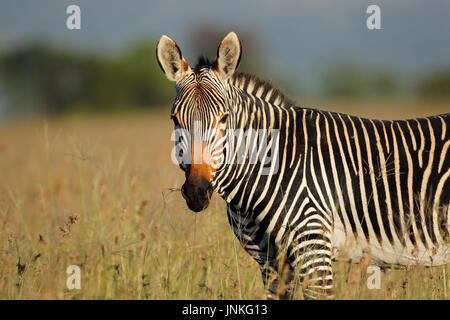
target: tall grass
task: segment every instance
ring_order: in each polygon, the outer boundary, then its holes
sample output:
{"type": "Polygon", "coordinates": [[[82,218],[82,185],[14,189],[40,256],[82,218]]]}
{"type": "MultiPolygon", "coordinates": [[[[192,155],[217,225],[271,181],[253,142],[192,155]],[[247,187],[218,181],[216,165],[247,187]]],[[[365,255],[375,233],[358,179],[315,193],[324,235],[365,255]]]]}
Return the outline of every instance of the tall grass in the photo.
{"type": "MultiPolygon", "coordinates": [[[[171,126],[168,113],[102,118],[71,118],[47,121],[41,118],[0,124],[0,299],[263,299],[266,295],[257,264],[246,254],[235,239],[228,224],[222,200],[215,196],[206,212],[195,214],[188,210],[178,190],[184,180],[184,174],[170,161],[170,152],[173,144],[170,140],[171,126]],[[78,265],[81,269],[81,289],[69,290],[66,285],[68,275],[65,271],[69,265],[78,265]]],[[[366,262],[356,265],[340,262],[335,262],[336,297],[342,299],[450,299],[450,266],[435,268],[413,267],[406,270],[389,269],[382,273],[382,289],[370,291],[366,285],[366,262]]]]}

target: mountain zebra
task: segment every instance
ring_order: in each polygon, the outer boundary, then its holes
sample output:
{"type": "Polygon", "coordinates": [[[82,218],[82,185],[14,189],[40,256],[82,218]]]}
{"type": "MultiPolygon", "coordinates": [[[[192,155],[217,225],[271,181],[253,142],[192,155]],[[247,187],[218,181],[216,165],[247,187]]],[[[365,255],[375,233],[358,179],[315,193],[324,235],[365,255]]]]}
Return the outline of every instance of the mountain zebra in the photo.
{"type": "Polygon", "coordinates": [[[216,60],[212,63],[202,58],[194,69],[187,64],[175,42],[166,36],[161,37],[156,50],[159,65],[169,80],[174,81],[177,93],[171,114],[176,129],[183,129],[176,142],[180,147],[178,161],[186,176],[182,194],[191,210],[198,212],[207,207],[213,190],[219,193],[227,203],[227,214],[231,228],[243,247],[259,264],[266,288],[279,297],[288,297],[296,286],[301,286],[305,298],[332,298],[332,259],[339,257],[357,261],[367,255],[376,264],[422,265],[433,266],[450,263],[450,114],[400,121],[380,121],[296,106],[271,84],[252,75],[236,72],[241,56],[241,44],[236,34],[231,32],[221,42],[216,60]],[[266,132],[264,148],[257,138],[254,132],[261,129],[266,132]],[[250,161],[255,153],[260,161],[250,161]],[[265,159],[273,159],[268,168],[265,159]]]}

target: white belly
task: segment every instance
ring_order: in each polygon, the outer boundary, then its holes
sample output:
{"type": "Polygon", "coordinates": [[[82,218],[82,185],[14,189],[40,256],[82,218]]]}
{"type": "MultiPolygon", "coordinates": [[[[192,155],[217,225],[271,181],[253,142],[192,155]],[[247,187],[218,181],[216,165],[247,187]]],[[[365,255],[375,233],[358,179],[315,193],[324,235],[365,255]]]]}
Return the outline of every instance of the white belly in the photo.
{"type": "Polygon", "coordinates": [[[450,263],[450,244],[443,244],[437,247],[427,249],[421,244],[414,248],[411,243],[407,243],[406,247],[400,246],[395,247],[388,243],[388,244],[382,247],[377,240],[369,242],[363,236],[356,239],[352,232],[346,235],[342,223],[337,219],[331,235],[333,259],[346,260],[355,262],[359,262],[362,258],[367,257],[371,258],[373,264],[382,265],[410,265],[419,264],[429,266],[435,266],[450,263]]]}

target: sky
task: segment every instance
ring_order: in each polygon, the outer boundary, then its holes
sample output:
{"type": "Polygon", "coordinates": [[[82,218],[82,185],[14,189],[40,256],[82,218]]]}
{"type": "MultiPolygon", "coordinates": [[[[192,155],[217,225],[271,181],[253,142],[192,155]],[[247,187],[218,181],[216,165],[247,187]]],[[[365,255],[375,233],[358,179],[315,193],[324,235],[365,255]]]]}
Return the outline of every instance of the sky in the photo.
{"type": "MultiPolygon", "coordinates": [[[[188,62],[195,63],[195,58],[201,53],[189,42],[198,25],[216,24],[225,33],[232,30],[238,33],[251,33],[258,37],[265,59],[264,63],[265,73],[286,74],[293,83],[297,81],[307,88],[314,88],[326,67],[344,61],[385,68],[396,72],[406,78],[415,77],[427,71],[450,66],[450,0],[399,0],[395,1],[327,0],[288,1],[248,0],[215,1],[207,0],[179,1],[170,0],[156,1],[132,0],[39,0],[0,0],[0,50],[6,51],[33,41],[43,40],[71,49],[87,49],[108,52],[120,51],[140,40],[156,41],[162,34],[166,34],[177,42],[188,62]],[[80,5],[81,11],[81,30],[67,30],[66,25],[66,7],[72,4],[80,5]],[[381,30],[370,30],[366,27],[367,7],[373,3],[381,8],[381,30]]],[[[243,59],[252,59],[245,55],[245,43],[243,43],[243,59]]]]}

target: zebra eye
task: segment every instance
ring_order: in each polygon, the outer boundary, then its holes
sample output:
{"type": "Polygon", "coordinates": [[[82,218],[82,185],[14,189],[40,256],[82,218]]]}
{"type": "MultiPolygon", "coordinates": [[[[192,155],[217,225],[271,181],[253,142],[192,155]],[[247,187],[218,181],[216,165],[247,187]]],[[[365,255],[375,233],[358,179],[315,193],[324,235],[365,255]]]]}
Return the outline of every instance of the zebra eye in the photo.
{"type": "Polygon", "coordinates": [[[175,126],[178,127],[180,126],[180,124],[176,116],[175,115],[171,115],[171,118],[174,123],[175,126]]]}
{"type": "Polygon", "coordinates": [[[221,117],[222,118],[218,121],[220,122],[218,123],[225,124],[228,118],[228,115],[230,114],[226,113],[221,117]]]}

